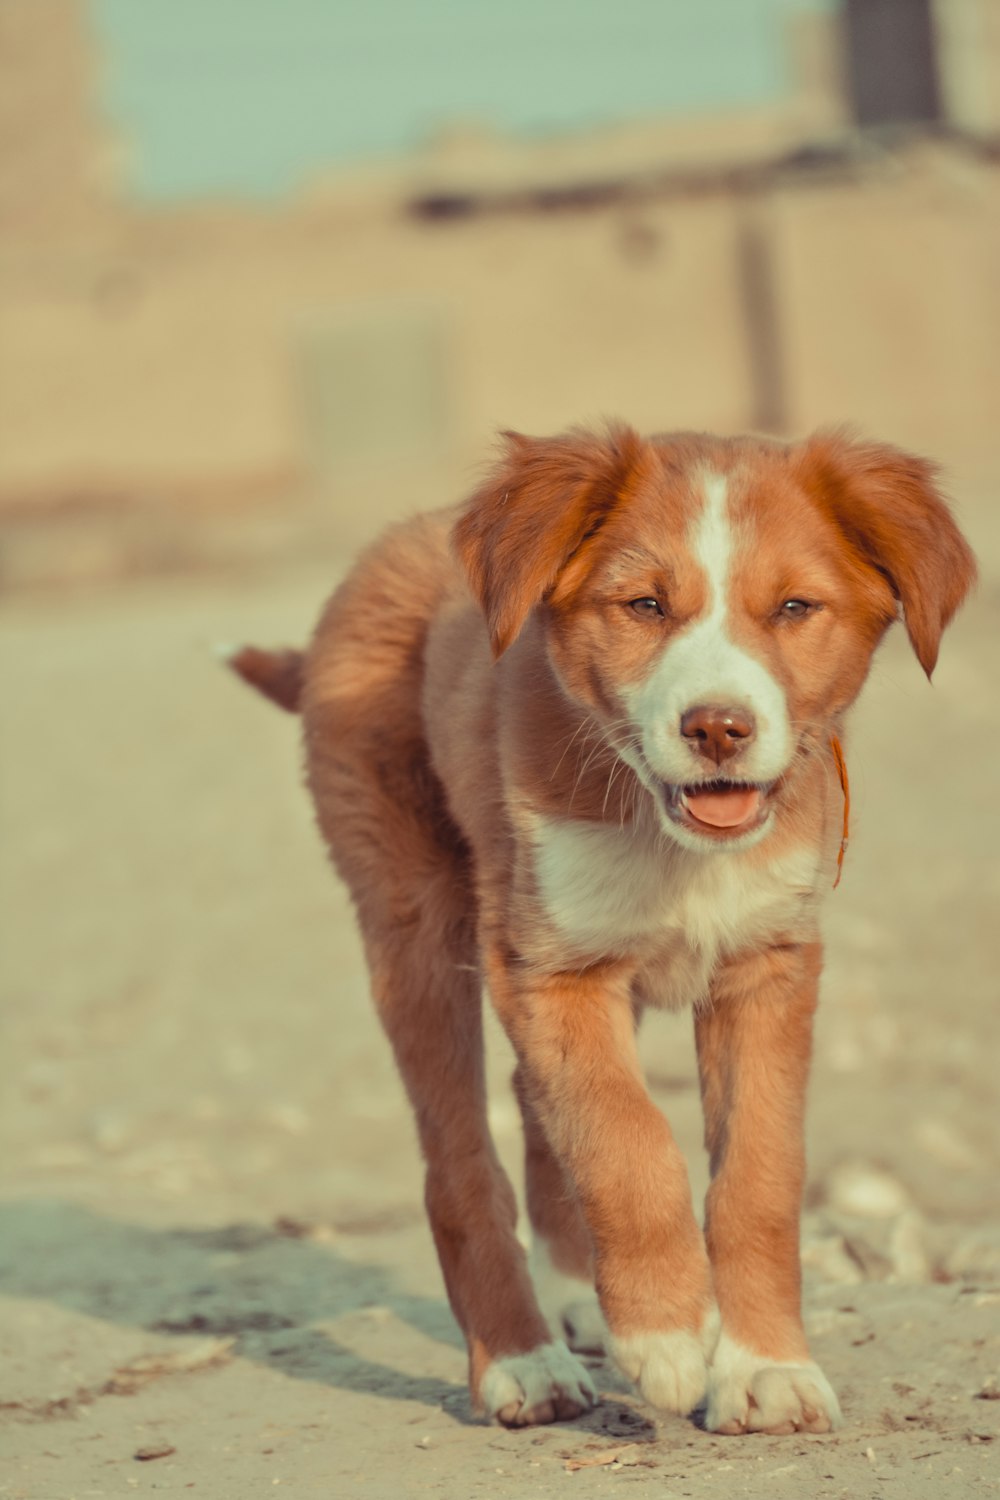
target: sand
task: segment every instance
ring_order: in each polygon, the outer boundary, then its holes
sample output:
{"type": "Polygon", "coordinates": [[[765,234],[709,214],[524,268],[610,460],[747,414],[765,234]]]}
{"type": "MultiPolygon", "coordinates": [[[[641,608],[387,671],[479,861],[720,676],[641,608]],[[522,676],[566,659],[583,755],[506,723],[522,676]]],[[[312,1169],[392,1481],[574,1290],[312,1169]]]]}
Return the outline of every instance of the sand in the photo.
{"type": "MultiPolygon", "coordinates": [[[[514,1433],[481,1424],[468,1409],[462,1352],[422,1216],[420,1171],[408,1111],[367,998],[363,964],[344,893],[326,869],[300,783],[296,725],[219,671],[213,640],[300,641],[347,556],[282,570],[16,595],[0,608],[3,678],[4,1139],[0,1188],[1,1495],[34,1500],[187,1491],[225,1500],[273,1493],[437,1497],[603,1495],[638,1486],[657,1496],[931,1496],[993,1493],[1000,1485],[1000,1254],[996,855],[1000,529],[986,493],[965,508],[985,565],[984,585],[948,639],[932,691],[897,631],[875,668],[848,748],[857,816],[843,883],[827,904],[828,956],[809,1115],[810,1176],[804,1227],[807,1318],[817,1356],[841,1394],[846,1426],[834,1436],[721,1438],[645,1407],[606,1363],[592,1362],[604,1404],[580,1422],[514,1433]]],[[[697,1194],[705,1183],[689,1017],[650,1017],[642,1040],[651,1088],[686,1150],[697,1194]]],[[[499,1148],[515,1175],[520,1151],[504,1043],[491,1028],[492,1118],[499,1148]]]]}

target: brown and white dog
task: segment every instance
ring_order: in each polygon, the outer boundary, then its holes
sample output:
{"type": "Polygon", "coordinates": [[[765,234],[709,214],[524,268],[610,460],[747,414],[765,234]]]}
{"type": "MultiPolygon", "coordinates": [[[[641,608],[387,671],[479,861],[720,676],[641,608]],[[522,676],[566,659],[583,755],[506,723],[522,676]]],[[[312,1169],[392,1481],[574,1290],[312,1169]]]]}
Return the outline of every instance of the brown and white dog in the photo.
{"type": "Polygon", "coordinates": [[[508,433],[503,461],[465,507],[410,521],[387,533],[332,596],[307,653],[242,651],[232,661],[239,673],[304,719],[307,771],[321,830],[356,903],[377,1005],[413,1106],[427,1166],[426,1204],[452,1307],[468,1341],[472,1400],[507,1425],[574,1417],[597,1400],[591,1377],[561,1336],[593,1344],[595,1317],[579,1305],[597,1289],[605,1345],[654,1406],[687,1413],[707,1396],[706,1427],[721,1433],[827,1431],[839,1422],[838,1400],[808,1350],[800,1313],[799,1215],[804,1173],[803,1111],[821,956],[817,907],[833,876],[844,805],[832,747],[899,605],[918,661],[931,673],[943,630],[974,580],[974,562],[922,459],[832,433],[795,445],[681,433],[643,439],[624,426],[539,440],[508,433]],[[634,1036],[643,1008],[692,1006],[712,1175],[704,1237],[695,1220],[684,1160],[642,1080],[634,1036]],[[534,1245],[531,1269],[515,1233],[515,1198],[487,1132],[480,999],[484,979],[519,1060],[515,1080],[526,1132],[526,1194],[534,1245]]]}

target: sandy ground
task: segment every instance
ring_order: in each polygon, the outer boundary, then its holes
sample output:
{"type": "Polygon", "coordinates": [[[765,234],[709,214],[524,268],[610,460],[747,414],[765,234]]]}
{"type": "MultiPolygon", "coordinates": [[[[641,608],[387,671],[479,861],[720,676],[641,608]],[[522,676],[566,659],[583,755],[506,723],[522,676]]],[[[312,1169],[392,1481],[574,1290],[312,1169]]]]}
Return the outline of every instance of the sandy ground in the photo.
{"type": "MultiPolygon", "coordinates": [[[[367,1001],[365,973],[344,895],[326,870],[299,782],[295,724],[222,675],[206,648],[216,639],[300,640],[344,559],[283,574],[20,596],[3,605],[3,1175],[0,1183],[1,1495],[46,1500],[189,1490],[221,1500],[269,1494],[476,1497],[610,1494],[637,1485],[660,1497],[722,1495],[912,1497],[992,1493],[1000,1484],[1000,1233],[996,991],[998,740],[995,643],[1000,636],[1000,528],[987,495],[965,512],[985,565],[984,585],[949,638],[932,692],[897,632],[874,671],[848,752],[858,813],[843,884],[828,904],[829,949],[809,1123],[811,1173],[804,1227],[807,1314],[816,1352],[842,1397],[847,1425],[834,1437],[723,1439],[644,1407],[605,1363],[593,1362],[605,1402],[582,1422],[511,1434],[476,1422],[466,1402],[463,1355],[422,1218],[419,1166],[402,1094],[367,1001]]],[[[651,1017],[643,1039],[651,1087],[685,1147],[698,1193],[706,1182],[688,1018],[651,1017]]],[[[515,1175],[520,1150],[503,1043],[490,1034],[496,1140],[515,1175]]]]}

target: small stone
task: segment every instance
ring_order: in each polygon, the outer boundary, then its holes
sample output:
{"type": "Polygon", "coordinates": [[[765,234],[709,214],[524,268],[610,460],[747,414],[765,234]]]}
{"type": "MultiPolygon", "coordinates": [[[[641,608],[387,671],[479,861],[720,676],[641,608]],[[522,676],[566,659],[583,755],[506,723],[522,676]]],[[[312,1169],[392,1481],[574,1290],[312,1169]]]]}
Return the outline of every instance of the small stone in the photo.
{"type": "Polygon", "coordinates": [[[888,1219],[912,1207],[910,1194],[901,1182],[884,1169],[864,1161],[843,1162],[829,1173],[824,1186],[826,1200],[832,1208],[844,1213],[864,1218],[888,1219]]]}
{"type": "Polygon", "coordinates": [[[804,1314],[804,1320],[807,1333],[811,1339],[824,1338],[836,1333],[853,1335],[855,1344],[871,1334],[870,1324],[854,1309],[827,1307],[807,1307],[804,1314]]]}
{"type": "Polygon", "coordinates": [[[804,1241],[801,1250],[801,1260],[803,1268],[812,1269],[826,1281],[847,1285],[861,1283],[865,1278],[856,1259],[852,1256],[842,1235],[838,1234],[814,1235],[804,1241]]]}
{"type": "Polygon", "coordinates": [[[880,1236],[861,1232],[855,1227],[845,1235],[845,1244],[850,1255],[860,1267],[863,1279],[871,1281],[884,1281],[890,1278],[892,1270],[891,1260],[880,1245],[874,1242],[876,1238],[885,1239],[884,1235],[880,1236]]]}
{"type": "Polygon", "coordinates": [[[915,1138],[920,1147],[946,1168],[959,1171],[975,1171],[983,1168],[985,1164],[982,1155],[959,1129],[947,1121],[933,1117],[921,1119],[915,1130],[915,1138]]]}
{"type": "Polygon", "coordinates": [[[990,1227],[975,1230],[961,1238],[945,1259],[945,1269],[950,1276],[989,1281],[1000,1279],[1000,1229],[990,1227]]]}
{"type": "Polygon", "coordinates": [[[925,1226],[922,1216],[914,1209],[901,1213],[892,1226],[888,1248],[893,1280],[915,1284],[927,1284],[932,1278],[932,1266],[925,1242],[925,1226]]]}
{"type": "Polygon", "coordinates": [[[170,1456],[176,1452],[176,1448],[167,1443],[142,1447],[133,1454],[135,1461],[146,1462],[170,1456]]]}

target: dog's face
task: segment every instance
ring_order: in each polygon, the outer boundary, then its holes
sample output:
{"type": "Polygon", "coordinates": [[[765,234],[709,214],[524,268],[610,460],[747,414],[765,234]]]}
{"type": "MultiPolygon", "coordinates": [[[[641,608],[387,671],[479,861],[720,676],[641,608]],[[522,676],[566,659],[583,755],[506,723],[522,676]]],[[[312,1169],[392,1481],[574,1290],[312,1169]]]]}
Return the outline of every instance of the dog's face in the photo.
{"type": "Polygon", "coordinates": [[[589,712],[653,798],[664,828],[683,845],[700,850],[752,843],[766,835],[775,803],[812,747],[831,731],[864,682],[873,651],[901,604],[917,657],[930,673],[942,631],[974,579],[972,557],[933,485],[929,466],[895,450],[827,435],[798,446],[682,435],[644,441],[625,429],[601,438],[581,433],[546,441],[511,437],[506,464],[470,504],[456,530],[457,544],[486,615],[497,656],[509,646],[534,608],[544,628],[549,658],[565,692],[589,712]]]}

